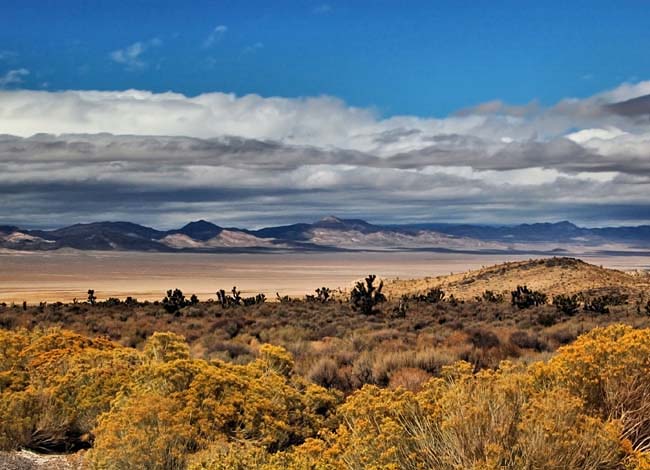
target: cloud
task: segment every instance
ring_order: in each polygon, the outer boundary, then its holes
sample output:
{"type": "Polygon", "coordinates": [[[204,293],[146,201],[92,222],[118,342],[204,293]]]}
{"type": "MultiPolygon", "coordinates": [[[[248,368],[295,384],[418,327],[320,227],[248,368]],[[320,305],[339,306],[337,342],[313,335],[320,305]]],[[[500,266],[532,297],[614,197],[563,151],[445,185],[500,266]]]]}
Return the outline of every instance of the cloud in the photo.
{"type": "Polygon", "coordinates": [[[208,48],[219,42],[223,37],[228,30],[228,27],[224,25],[217,25],[210,33],[206,38],[203,43],[203,48],[208,48]]]}
{"type": "Polygon", "coordinates": [[[0,77],[0,88],[4,88],[9,86],[16,85],[23,83],[25,77],[30,74],[29,70],[23,68],[18,69],[10,70],[0,77]]]}
{"type": "Polygon", "coordinates": [[[650,116],[650,94],[648,94],[623,101],[606,105],[606,109],[612,113],[627,116],[650,116]]]}
{"type": "Polygon", "coordinates": [[[144,42],[138,41],[128,46],[111,52],[110,55],[111,60],[119,64],[125,65],[128,70],[140,70],[146,68],[147,64],[142,58],[142,55],[148,50],[153,47],[157,47],[163,44],[159,38],[155,38],[144,42]]]}
{"type": "Polygon", "coordinates": [[[263,48],[264,48],[264,44],[261,42],[257,42],[253,44],[248,46],[243,50],[243,54],[250,54],[255,52],[263,48]]]}
{"type": "Polygon", "coordinates": [[[650,123],[636,112],[612,112],[608,106],[644,96],[648,83],[627,84],[584,99],[568,98],[546,108],[537,103],[519,106],[493,101],[444,118],[401,116],[383,118],[371,109],[355,108],[334,97],[286,98],[210,93],[190,97],[179,94],[130,90],[113,92],[4,90],[0,97],[0,163],[0,223],[49,224],[106,218],[134,220],[159,226],[171,226],[197,217],[249,226],[317,218],[328,213],[367,218],[379,222],[427,221],[508,222],[569,219],[589,224],[650,223],[650,123]]]}

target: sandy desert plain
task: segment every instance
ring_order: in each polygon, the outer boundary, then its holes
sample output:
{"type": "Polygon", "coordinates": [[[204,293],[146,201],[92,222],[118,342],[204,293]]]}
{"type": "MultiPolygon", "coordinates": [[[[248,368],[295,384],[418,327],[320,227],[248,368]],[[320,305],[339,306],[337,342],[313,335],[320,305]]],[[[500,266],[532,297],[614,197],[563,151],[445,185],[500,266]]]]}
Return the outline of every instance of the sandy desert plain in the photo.
{"type": "MultiPolygon", "coordinates": [[[[141,300],[160,300],[168,289],[179,288],[187,293],[194,293],[202,300],[212,299],[219,288],[228,290],[235,284],[244,294],[263,293],[272,301],[276,294],[300,297],[320,286],[327,286],[333,289],[347,289],[355,281],[370,273],[386,279],[408,279],[457,273],[500,263],[540,257],[534,254],[479,254],[412,252],[390,252],[247,254],[224,254],[112,252],[86,252],[71,250],[61,250],[53,252],[26,252],[5,250],[0,252],[0,302],[42,302],[84,300],[88,289],[94,289],[99,299],[131,296],[141,300]]],[[[581,255],[580,258],[589,263],[623,271],[650,270],[650,256],[614,255],[581,255]]]]}

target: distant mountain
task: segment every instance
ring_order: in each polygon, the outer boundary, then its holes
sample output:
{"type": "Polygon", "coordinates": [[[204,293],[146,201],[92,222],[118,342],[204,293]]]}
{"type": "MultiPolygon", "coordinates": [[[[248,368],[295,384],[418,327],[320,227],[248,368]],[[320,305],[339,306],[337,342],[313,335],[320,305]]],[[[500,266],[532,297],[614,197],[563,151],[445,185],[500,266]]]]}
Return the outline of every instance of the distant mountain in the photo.
{"type": "Polygon", "coordinates": [[[0,226],[0,248],[19,250],[48,250],[66,248],[89,250],[160,251],[166,252],[183,251],[204,252],[249,251],[379,250],[406,251],[420,250],[478,252],[531,252],[542,253],[604,251],[650,252],[650,226],[589,228],[580,227],[570,222],[524,224],[512,226],[497,226],[462,224],[435,224],[375,225],[359,219],[345,219],[329,216],[312,223],[302,223],[251,230],[236,228],[225,228],[205,220],[191,222],[178,229],[164,231],[128,222],[100,222],[74,225],[54,230],[26,230],[13,226],[0,226]]]}
{"type": "Polygon", "coordinates": [[[52,248],[73,248],[83,250],[117,250],[140,251],[162,251],[160,245],[156,240],[164,236],[164,232],[129,222],[97,222],[99,223],[80,224],[49,231],[25,231],[25,234],[53,243],[52,248]]]}
{"type": "Polygon", "coordinates": [[[15,226],[4,226],[0,225],[0,235],[5,235],[10,234],[19,230],[19,228],[15,226]]]}
{"type": "Polygon", "coordinates": [[[224,229],[210,222],[203,220],[198,220],[200,221],[190,222],[177,231],[172,231],[167,233],[178,233],[186,235],[194,240],[206,241],[219,235],[224,229]]]}
{"type": "Polygon", "coordinates": [[[312,239],[314,231],[318,229],[340,231],[357,231],[363,233],[374,233],[384,229],[380,226],[376,226],[359,219],[340,219],[333,216],[329,216],[312,223],[302,223],[284,226],[273,227],[265,228],[250,232],[255,235],[264,238],[274,238],[297,241],[308,241],[312,239]]]}
{"type": "Polygon", "coordinates": [[[598,245],[608,243],[632,243],[637,244],[642,248],[650,248],[650,226],[622,227],[588,228],[580,227],[568,221],[553,223],[538,223],[509,226],[497,226],[458,224],[420,224],[389,226],[395,229],[408,230],[432,230],[449,235],[509,243],[567,243],[571,244],[580,243],[591,245],[598,245]]]}

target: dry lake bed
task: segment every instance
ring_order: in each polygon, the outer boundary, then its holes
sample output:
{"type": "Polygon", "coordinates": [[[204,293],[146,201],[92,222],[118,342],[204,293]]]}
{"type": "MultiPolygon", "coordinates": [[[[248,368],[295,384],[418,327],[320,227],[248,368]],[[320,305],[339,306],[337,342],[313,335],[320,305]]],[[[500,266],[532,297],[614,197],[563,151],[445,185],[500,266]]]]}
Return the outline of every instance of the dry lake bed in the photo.
{"type": "MultiPolygon", "coordinates": [[[[216,254],[141,253],[129,252],[90,252],[61,250],[53,252],[0,252],[0,302],[71,301],[75,298],[84,300],[88,289],[94,289],[99,298],[132,296],[142,300],[160,300],[167,289],[180,288],[186,294],[196,293],[201,299],[214,298],[218,289],[230,289],[234,284],[244,293],[264,292],[271,299],[275,294],[301,296],[321,286],[348,288],[352,282],[370,273],[386,278],[418,278],[459,272],[507,261],[535,258],[540,255],[483,255],[448,253],[365,253],[216,254]]],[[[586,262],[623,270],[650,269],[650,257],[628,256],[580,256],[586,262]]]]}

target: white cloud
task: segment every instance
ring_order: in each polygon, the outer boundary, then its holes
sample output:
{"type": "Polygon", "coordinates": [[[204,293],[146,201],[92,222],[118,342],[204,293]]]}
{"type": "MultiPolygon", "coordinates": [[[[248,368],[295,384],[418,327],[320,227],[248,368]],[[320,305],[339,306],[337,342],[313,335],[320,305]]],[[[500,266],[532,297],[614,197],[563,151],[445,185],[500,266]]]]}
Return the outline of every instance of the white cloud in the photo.
{"type": "Polygon", "coordinates": [[[124,65],[130,70],[137,70],[145,68],[147,64],[142,57],[143,54],[152,47],[156,47],[162,45],[162,41],[156,37],[148,41],[138,41],[126,47],[110,52],[110,58],[116,63],[124,65]]]}
{"type": "Polygon", "coordinates": [[[628,134],[616,128],[611,128],[605,129],[597,128],[595,129],[585,129],[566,135],[567,138],[579,144],[583,144],[594,139],[605,140],[613,139],[620,136],[628,134]]]}
{"type": "Polygon", "coordinates": [[[650,94],[650,80],[648,81],[640,81],[636,83],[625,83],[611,90],[595,95],[596,100],[602,100],[608,103],[611,103],[623,101],[650,94]]]}
{"type": "Polygon", "coordinates": [[[261,42],[257,42],[244,48],[243,53],[246,54],[250,54],[255,52],[264,48],[264,44],[261,42]]]}
{"type": "Polygon", "coordinates": [[[208,48],[219,42],[221,40],[228,30],[228,27],[224,25],[217,25],[210,33],[206,38],[203,43],[203,48],[208,48]]]}
{"type": "Polygon", "coordinates": [[[320,211],[379,218],[511,221],[569,218],[579,221],[588,217],[650,222],[646,195],[650,193],[650,122],[636,115],[620,115],[603,108],[616,97],[624,99],[645,91],[644,81],[580,100],[570,98],[548,108],[537,105],[519,107],[493,102],[441,119],[406,116],[382,118],[372,109],[355,108],[334,97],[287,98],[209,93],[191,97],[180,94],[132,90],[108,92],[88,91],[53,92],[25,90],[0,91],[0,127],[3,133],[26,137],[0,136],[0,197],[7,213],[35,214],[47,205],[53,217],[83,196],[86,213],[124,213],[125,218],[152,221],[166,217],[163,208],[185,207],[199,215],[219,206],[220,218],[246,223],[263,205],[266,217],[301,218],[320,211]]]}
{"type": "Polygon", "coordinates": [[[23,83],[24,79],[30,72],[24,68],[10,70],[0,77],[0,88],[4,88],[9,86],[16,85],[23,83]]]}

